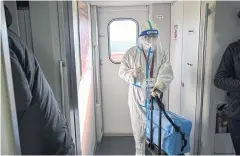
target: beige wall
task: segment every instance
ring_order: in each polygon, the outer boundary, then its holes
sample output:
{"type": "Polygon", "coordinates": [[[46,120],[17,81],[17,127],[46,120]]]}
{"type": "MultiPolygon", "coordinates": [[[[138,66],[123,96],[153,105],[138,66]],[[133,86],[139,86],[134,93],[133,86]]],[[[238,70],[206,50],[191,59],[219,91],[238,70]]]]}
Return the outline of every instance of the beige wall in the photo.
{"type": "MultiPolygon", "coordinates": [[[[166,52],[170,53],[170,31],[171,25],[170,27],[171,19],[171,5],[170,3],[166,4],[160,3],[150,4],[149,19],[151,20],[156,24],[159,30],[160,36],[160,41],[162,46],[166,52]]],[[[166,92],[164,95],[165,105],[168,105],[168,91],[166,91],[166,92]]]]}

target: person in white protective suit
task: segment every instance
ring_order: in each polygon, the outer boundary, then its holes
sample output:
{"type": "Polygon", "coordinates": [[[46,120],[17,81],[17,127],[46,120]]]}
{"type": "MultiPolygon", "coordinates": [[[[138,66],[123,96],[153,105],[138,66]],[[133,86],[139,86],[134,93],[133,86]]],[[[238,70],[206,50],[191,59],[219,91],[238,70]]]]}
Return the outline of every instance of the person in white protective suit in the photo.
{"type": "Polygon", "coordinates": [[[168,60],[168,56],[161,46],[160,42],[158,41],[159,31],[156,26],[156,25],[149,21],[142,26],[142,31],[139,37],[137,45],[129,49],[125,54],[122,60],[119,71],[119,77],[129,83],[128,101],[130,112],[132,127],[135,141],[136,151],[136,155],[145,155],[145,132],[146,116],[145,118],[146,104],[151,94],[154,96],[156,96],[155,90],[157,89],[164,92],[172,80],[173,78],[173,73],[171,65],[168,60]]]}

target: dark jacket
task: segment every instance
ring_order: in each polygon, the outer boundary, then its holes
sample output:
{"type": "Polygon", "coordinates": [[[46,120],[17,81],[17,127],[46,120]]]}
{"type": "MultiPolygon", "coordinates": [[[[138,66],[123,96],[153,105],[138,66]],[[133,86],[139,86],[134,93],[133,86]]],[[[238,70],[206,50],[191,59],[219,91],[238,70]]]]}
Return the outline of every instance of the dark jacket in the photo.
{"type": "Polygon", "coordinates": [[[224,90],[228,92],[229,100],[228,110],[229,118],[234,119],[240,120],[240,40],[237,40],[239,41],[230,44],[227,48],[223,56],[220,64],[216,74],[214,82],[215,82],[216,87],[217,87],[224,90]]]}
{"type": "MultiPolygon", "coordinates": [[[[19,129],[21,148],[22,154],[41,155],[49,155],[74,154],[74,144],[64,116],[60,111],[59,106],[49,85],[33,53],[20,39],[17,35],[10,30],[8,30],[9,43],[11,62],[14,89],[17,113],[19,129]]],[[[9,22],[10,20],[6,20],[9,22]]]]}

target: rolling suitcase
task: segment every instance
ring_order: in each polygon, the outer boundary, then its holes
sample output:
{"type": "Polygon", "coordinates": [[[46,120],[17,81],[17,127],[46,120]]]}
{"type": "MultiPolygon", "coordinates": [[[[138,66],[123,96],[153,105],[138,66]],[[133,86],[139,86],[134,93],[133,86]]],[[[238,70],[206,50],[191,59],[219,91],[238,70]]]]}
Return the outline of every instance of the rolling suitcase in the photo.
{"type": "Polygon", "coordinates": [[[157,97],[151,97],[150,107],[150,113],[147,113],[146,132],[146,139],[149,151],[154,155],[182,155],[190,151],[190,134],[192,126],[192,122],[179,116],[171,112],[165,110],[164,105],[162,102],[163,97],[163,93],[159,91],[158,92],[159,96],[157,97]],[[154,108],[154,103],[156,103],[158,108],[158,109],[154,108]]]}

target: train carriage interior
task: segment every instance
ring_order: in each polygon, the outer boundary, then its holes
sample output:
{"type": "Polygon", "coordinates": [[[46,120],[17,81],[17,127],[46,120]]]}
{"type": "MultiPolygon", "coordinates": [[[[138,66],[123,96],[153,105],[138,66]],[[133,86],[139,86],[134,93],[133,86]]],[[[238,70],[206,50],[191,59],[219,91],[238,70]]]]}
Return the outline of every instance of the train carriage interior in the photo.
{"type": "MultiPolygon", "coordinates": [[[[24,154],[21,150],[21,138],[18,131],[20,127],[16,110],[18,101],[14,99],[14,88],[9,51],[8,34],[8,29],[14,32],[26,45],[33,53],[51,89],[60,110],[66,120],[69,131],[75,145],[74,151],[76,155],[135,155],[135,142],[133,133],[134,125],[131,121],[129,106],[131,86],[119,77],[119,69],[126,53],[131,47],[138,45],[142,27],[148,20],[154,23],[158,29],[159,34],[157,44],[161,46],[167,54],[166,60],[172,64],[173,79],[163,94],[163,102],[165,109],[190,121],[192,125],[189,140],[190,151],[185,155],[234,155],[235,151],[228,127],[226,113],[229,102],[228,93],[215,86],[214,79],[224,53],[228,45],[240,40],[240,1],[198,1],[167,1],[163,0],[149,1],[130,1],[126,0],[118,1],[99,1],[85,0],[83,1],[1,1],[1,139],[1,155],[13,155],[24,154]],[[12,18],[11,26],[7,27],[4,6],[8,8],[12,18]]],[[[146,144],[145,155],[151,155],[146,144]]]]}

